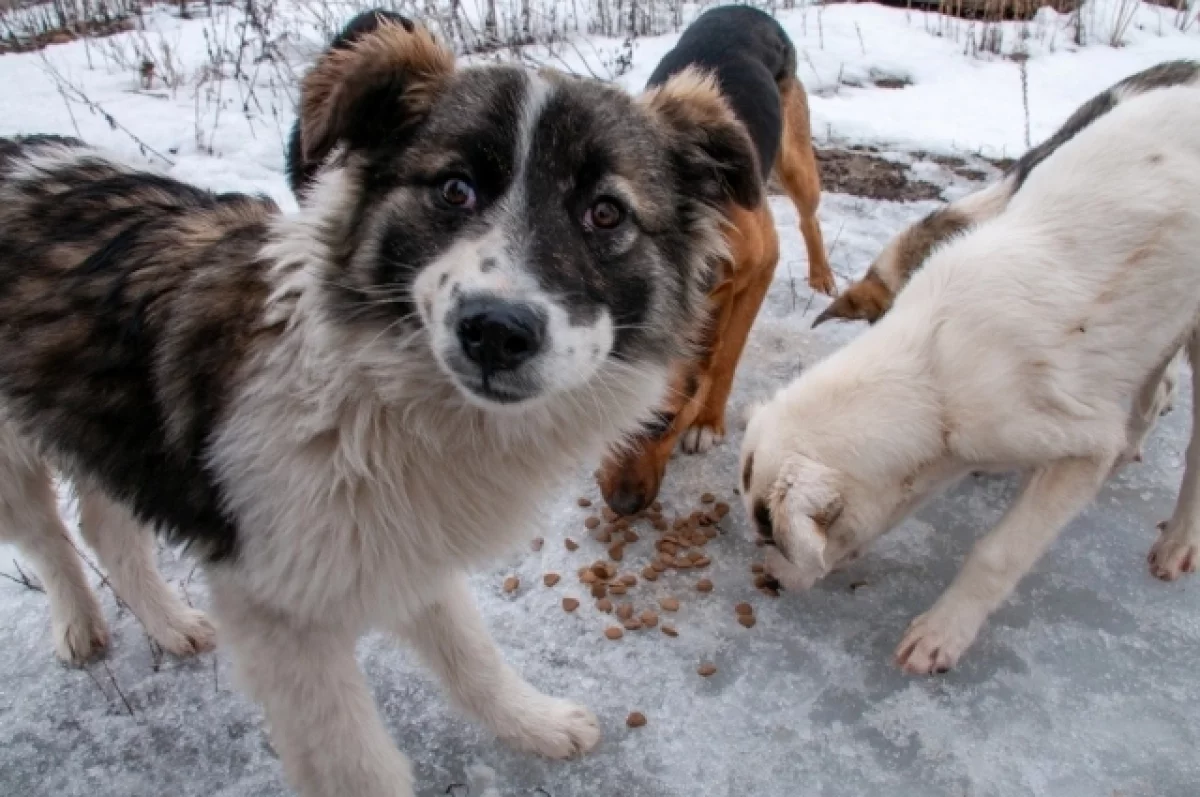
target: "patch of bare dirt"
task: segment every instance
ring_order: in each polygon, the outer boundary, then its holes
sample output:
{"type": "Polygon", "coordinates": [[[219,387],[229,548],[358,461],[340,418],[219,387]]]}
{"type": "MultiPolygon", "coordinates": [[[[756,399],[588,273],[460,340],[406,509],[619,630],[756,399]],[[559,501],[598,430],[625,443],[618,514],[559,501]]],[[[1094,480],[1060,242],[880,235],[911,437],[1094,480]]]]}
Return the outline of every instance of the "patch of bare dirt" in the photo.
{"type": "Polygon", "coordinates": [[[897,201],[935,200],[941,197],[941,188],[926,181],[911,178],[906,165],[882,158],[865,148],[860,149],[818,148],[816,152],[821,176],[823,190],[882,200],[897,201]]]}

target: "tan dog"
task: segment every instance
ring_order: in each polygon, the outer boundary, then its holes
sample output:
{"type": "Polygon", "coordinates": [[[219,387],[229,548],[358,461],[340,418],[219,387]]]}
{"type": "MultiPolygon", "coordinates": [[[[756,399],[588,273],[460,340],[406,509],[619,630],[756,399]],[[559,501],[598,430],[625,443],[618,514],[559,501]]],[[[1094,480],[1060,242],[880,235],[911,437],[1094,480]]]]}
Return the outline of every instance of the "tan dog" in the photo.
{"type": "MultiPolygon", "coordinates": [[[[725,438],[725,410],[733,379],[751,328],[772,281],[779,256],[779,244],[772,213],[765,198],[753,208],[729,201],[724,208],[729,255],[709,294],[713,315],[697,357],[676,363],[669,395],[656,420],[626,447],[608,456],[597,478],[606,503],[620,514],[634,514],[656,498],[670,457],[678,443],[686,453],[702,453],[725,438]]],[[[827,261],[817,214],[821,185],[811,139],[808,104],[803,85],[795,78],[795,48],[775,19],[748,7],[729,6],[715,9],[701,16],[684,34],[677,47],[664,58],[648,83],[651,89],[686,68],[711,69],[734,113],[746,126],[758,150],[760,171],[765,179],[773,171],[798,209],[809,262],[809,285],[815,290],[832,295],[836,283],[827,261]]]]}

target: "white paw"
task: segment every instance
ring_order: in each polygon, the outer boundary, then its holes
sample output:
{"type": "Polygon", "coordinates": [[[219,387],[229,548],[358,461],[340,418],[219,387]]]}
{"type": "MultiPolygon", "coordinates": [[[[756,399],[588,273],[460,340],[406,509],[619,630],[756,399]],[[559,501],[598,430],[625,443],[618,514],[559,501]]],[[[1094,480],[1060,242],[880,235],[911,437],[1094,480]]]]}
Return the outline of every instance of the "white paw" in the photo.
{"type": "Polygon", "coordinates": [[[947,672],[956,665],[961,656],[975,639],[981,623],[968,611],[941,611],[936,608],[914,619],[895,653],[895,664],[909,674],[930,674],[947,672]]]}
{"type": "Polygon", "coordinates": [[[711,427],[697,425],[689,428],[681,438],[680,446],[686,454],[703,454],[724,441],[724,434],[711,427]]]}
{"type": "Polygon", "coordinates": [[[1166,581],[1173,581],[1179,578],[1182,574],[1195,572],[1200,556],[1200,542],[1183,534],[1171,534],[1166,523],[1159,524],[1160,535],[1149,552],[1148,561],[1152,575],[1166,581]]]}
{"type": "Polygon", "coordinates": [[[78,610],[70,617],[61,619],[55,617],[52,622],[54,642],[56,655],[70,666],[81,667],[107,647],[109,639],[107,626],[98,607],[78,610]]]}
{"type": "Polygon", "coordinates": [[[213,650],[216,645],[216,629],[204,613],[182,605],[180,608],[162,619],[161,623],[147,623],[147,632],[166,651],[176,656],[186,657],[213,650]]]}
{"type": "Polygon", "coordinates": [[[514,747],[554,759],[566,759],[588,752],[596,746],[601,736],[598,720],[588,709],[580,705],[534,693],[533,697],[525,699],[517,709],[519,713],[498,729],[499,735],[514,747]]]}

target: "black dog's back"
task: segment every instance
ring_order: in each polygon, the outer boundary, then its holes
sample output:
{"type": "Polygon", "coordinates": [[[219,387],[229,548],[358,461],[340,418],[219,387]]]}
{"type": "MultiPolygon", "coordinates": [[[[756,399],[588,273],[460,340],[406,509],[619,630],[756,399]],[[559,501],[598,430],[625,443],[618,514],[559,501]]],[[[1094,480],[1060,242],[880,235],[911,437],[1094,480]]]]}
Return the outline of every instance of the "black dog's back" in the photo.
{"type": "Polygon", "coordinates": [[[758,152],[761,174],[765,180],[773,167],[780,143],[782,122],[779,88],[781,83],[794,76],[796,65],[795,47],[779,23],[768,14],[748,6],[724,6],[707,11],[685,30],[676,47],[663,58],[649,79],[647,88],[663,84],[673,75],[692,65],[714,71],[724,96],[747,128],[758,152]]]}

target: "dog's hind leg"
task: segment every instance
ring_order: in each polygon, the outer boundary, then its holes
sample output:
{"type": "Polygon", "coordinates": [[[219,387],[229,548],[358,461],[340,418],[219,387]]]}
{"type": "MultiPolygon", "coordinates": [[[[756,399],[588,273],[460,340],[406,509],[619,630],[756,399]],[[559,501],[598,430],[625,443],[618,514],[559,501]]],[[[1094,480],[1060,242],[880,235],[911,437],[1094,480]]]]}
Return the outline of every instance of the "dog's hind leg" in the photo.
{"type": "Polygon", "coordinates": [[[809,273],[808,283],[812,289],[828,295],[836,293],[836,283],[828,261],[817,213],[820,201],[821,185],[819,170],[812,144],[810,122],[807,100],[802,86],[793,78],[780,86],[784,122],[780,147],[774,167],[780,181],[799,212],[801,230],[807,249],[809,273]]]}
{"type": "Polygon", "coordinates": [[[9,423],[0,421],[0,541],[12,543],[30,563],[38,576],[49,600],[55,651],[60,659],[79,667],[108,644],[108,631],[98,602],[88,583],[78,554],[60,517],[52,476],[46,464],[9,423]]]}
{"type": "Polygon", "coordinates": [[[1018,498],[999,523],[976,544],[958,575],[930,610],[913,621],[896,652],[896,663],[909,673],[924,674],[948,671],[972,643],[986,618],[1002,603],[1067,523],[1092,500],[1109,472],[1114,457],[1062,459],[1037,469],[1027,480],[1018,498]]]}
{"type": "Polygon", "coordinates": [[[1174,580],[1184,573],[1193,573],[1200,564],[1200,402],[1197,398],[1200,394],[1200,333],[1194,332],[1188,346],[1188,350],[1192,371],[1193,399],[1193,423],[1180,494],[1171,519],[1161,529],[1159,537],[1150,550],[1148,561],[1152,575],[1167,581],[1174,580]]]}
{"type": "Polygon", "coordinates": [[[300,797],[414,797],[409,761],[396,747],[380,717],[354,654],[360,629],[336,621],[317,627],[274,608],[260,607],[239,585],[225,582],[215,570],[210,572],[214,613],[220,625],[223,649],[231,651],[238,679],[248,693],[264,707],[270,740],[281,761],[286,777],[300,797]]]}
{"type": "Polygon", "coordinates": [[[772,282],[779,255],[778,239],[769,205],[764,201],[756,211],[736,210],[728,237],[732,256],[733,290],[722,305],[710,352],[701,368],[700,387],[696,395],[699,408],[681,440],[681,448],[688,453],[702,453],[723,440],[726,431],[725,412],[736,371],[755,320],[772,282]]]}
{"type": "Polygon", "coordinates": [[[567,758],[589,751],[599,742],[600,734],[598,722],[591,712],[579,705],[542,694],[522,679],[505,663],[486,629],[464,578],[456,577],[441,600],[424,610],[399,632],[414,645],[427,665],[439,675],[453,700],[503,740],[519,749],[558,759],[567,758]]]}
{"type": "Polygon", "coordinates": [[[80,496],[80,532],[96,553],[114,591],[129,607],[153,640],[173,655],[184,656],[212,649],[215,642],[215,630],[204,614],[187,606],[164,581],[155,563],[155,541],[152,531],[138,522],[126,508],[94,489],[84,489],[80,496]]]}
{"type": "Polygon", "coordinates": [[[1181,349],[1152,371],[1143,384],[1133,402],[1126,428],[1126,446],[1114,467],[1114,471],[1132,462],[1142,461],[1144,443],[1160,415],[1164,414],[1173,400],[1182,359],[1185,349],[1181,349]]]}

